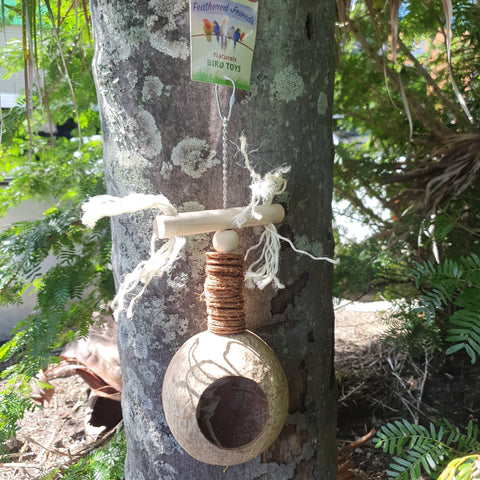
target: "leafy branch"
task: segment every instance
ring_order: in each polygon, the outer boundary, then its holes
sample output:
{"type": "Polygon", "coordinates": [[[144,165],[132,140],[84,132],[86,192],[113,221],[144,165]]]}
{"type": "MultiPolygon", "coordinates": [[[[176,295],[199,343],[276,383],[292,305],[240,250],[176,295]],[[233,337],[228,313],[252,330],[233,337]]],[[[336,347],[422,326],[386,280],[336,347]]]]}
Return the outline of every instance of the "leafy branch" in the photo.
{"type": "Polygon", "coordinates": [[[480,450],[480,442],[478,438],[478,427],[474,425],[472,421],[469,422],[466,433],[460,432],[459,428],[452,425],[447,419],[434,423],[430,422],[429,427],[413,424],[404,419],[386,425],[381,428],[374,440],[375,448],[381,448],[384,452],[394,456],[390,468],[387,472],[390,478],[402,480],[418,480],[421,476],[423,471],[430,475],[434,472],[438,472],[448,461],[468,452],[476,452],[480,450]]]}
{"type": "Polygon", "coordinates": [[[418,313],[425,315],[426,321],[431,322],[435,320],[437,312],[452,306],[454,311],[449,317],[448,321],[446,342],[454,343],[446,350],[447,355],[465,349],[473,364],[480,353],[480,315],[478,311],[478,300],[480,293],[480,257],[472,253],[467,257],[462,258],[457,262],[448,259],[442,264],[436,265],[431,262],[426,262],[422,265],[417,263],[415,275],[415,281],[417,288],[423,288],[423,293],[419,296],[420,306],[416,308],[418,313]]]}

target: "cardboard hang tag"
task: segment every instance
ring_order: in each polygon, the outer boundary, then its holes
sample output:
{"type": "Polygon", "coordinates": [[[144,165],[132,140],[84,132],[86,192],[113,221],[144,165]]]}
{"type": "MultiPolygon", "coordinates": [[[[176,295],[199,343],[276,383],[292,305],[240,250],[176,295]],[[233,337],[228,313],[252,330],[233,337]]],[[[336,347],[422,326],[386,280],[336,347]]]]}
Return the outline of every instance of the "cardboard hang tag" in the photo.
{"type": "Polygon", "coordinates": [[[257,26],[258,0],[190,0],[191,74],[192,80],[226,85],[232,85],[225,77],[231,78],[238,89],[249,90],[250,86],[251,67],[253,56],[257,26]]]}

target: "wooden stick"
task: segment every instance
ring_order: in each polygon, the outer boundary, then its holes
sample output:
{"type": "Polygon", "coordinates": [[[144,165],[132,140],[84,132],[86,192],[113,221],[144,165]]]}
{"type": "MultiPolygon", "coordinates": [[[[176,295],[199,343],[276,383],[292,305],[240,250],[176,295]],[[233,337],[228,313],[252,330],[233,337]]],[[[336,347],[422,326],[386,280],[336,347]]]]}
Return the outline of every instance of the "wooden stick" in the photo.
{"type": "MultiPolygon", "coordinates": [[[[160,215],[155,218],[153,226],[157,238],[171,238],[175,236],[183,236],[201,233],[213,232],[219,230],[234,229],[238,228],[233,222],[234,218],[244,210],[244,206],[235,208],[199,211],[181,213],[176,216],[164,216],[160,215]]],[[[273,204],[269,205],[259,205],[255,210],[263,217],[259,219],[252,218],[247,220],[242,226],[242,228],[280,222],[284,219],[285,213],[283,206],[279,204],[273,204]]]]}
{"type": "Polygon", "coordinates": [[[374,437],[377,432],[376,428],[372,428],[369,432],[362,437],[354,441],[341,448],[338,452],[339,460],[344,461],[348,456],[352,452],[357,448],[365,443],[369,441],[374,437]]]}

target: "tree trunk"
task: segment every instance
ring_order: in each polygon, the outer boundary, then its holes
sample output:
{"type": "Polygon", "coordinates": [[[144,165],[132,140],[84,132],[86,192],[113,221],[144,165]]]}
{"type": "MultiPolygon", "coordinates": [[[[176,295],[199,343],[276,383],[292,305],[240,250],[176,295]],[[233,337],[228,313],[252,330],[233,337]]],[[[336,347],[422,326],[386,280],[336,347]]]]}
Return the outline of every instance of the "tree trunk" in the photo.
{"type": "MultiPolygon", "coordinates": [[[[126,480],[305,479],[334,479],[336,468],[335,423],[336,401],[333,368],[333,319],[330,264],[300,256],[287,247],[282,249],[280,278],[287,288],[276,291],[272,288],[247,293],[247,328],[257,333],[271,346],[283,366],[290,386],[289,416],[277,441],[265,452],[249,462],[226,469],[196,461],[180,448],[167,427],[160,401],[163,375],[174,353],[188,338],[206,328],[205,306],[198,298],[203,288],[204,252],[212,249],[210,235],[189,236],[184,252],[168,276],[153,281],[137,305],[132,321],[121,314],[117,326],[124,387],[122,401],[128,446],[126,480]]],[[[180,0],[91,0],[96,52],[94,68],[103,128],[105,173],[109,193],[120,197],[132,193],[163,193],[180,211],[221,208],[221,121],[218,115],[213,85],[190,81],[188,2],[180,0]]],[[[296,246],[318,255],[333,255],[331,224],[332,160],[331,120],[334,65],[333,31],[335,0],[286,2],[282,0],[259,1],[259,18],[250,92],[238,91],[228,128],[229,139],[236,142],[243,131],[251,148],[259,148],[250,158],[261,173],[285,163],[292,166],[283,200],[288,214],[279,232],[293,240],[296,246]]],[[[117,282],[148,256],[154,211],[121,216],[113,221],[113,266],[117,282]]],[[[244,206],[249,201],[249,176],[235,147],[229,144],[229,206],[244,206]]],[[[259,229],[248,228],[241,231],[241,252],[258,239],[259,229]]],[[[221,104],[226,110],[232,89],[220,86],[221,104]]]]}

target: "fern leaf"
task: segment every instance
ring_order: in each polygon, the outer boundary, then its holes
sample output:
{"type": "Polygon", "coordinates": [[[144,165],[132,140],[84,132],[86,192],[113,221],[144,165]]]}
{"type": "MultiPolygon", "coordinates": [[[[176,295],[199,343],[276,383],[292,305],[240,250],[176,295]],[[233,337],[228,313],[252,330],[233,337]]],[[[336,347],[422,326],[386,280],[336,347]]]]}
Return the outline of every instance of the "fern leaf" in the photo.
{"type": "Polygon", "coordinates": [[[426,472],[430,475],[435,469],[437,465],[432,456],[428,451],[425,455],[424,460],[423,458],[422,463],[426,472]]]}
{"type": "Polygon", "coordinates": [[[465,343],[456,343],[456,344],[446,349],[446,354],[449,355],[450,355],[456,352],[465,348],[465,343]]]}
{"type": "Polygon", "coordinates": [[[383,451],[394,455],[388,471],[389,478],[410,479],[415,480],[421,477],[422,470],[430,476],[434,474],[447,459],[451,459],[456,451],[464,451],[468,452],[480,450],[480,444],[478,440],[478,428],[473,422],[469,423],[466,434],[462,434],[457,427],[453,426],[447,419],[435,424],[430,423],[429,428],[411,423],[404,419],[404,420],[391,423],[380,429],[374,442],[376,448],[383,448],[383,451]]]}
{"type": "MultiPolygon", "coordinates": [[[[471,363],[474,364],[476,361],[476,352],[479,352],[480,350],[479,346],[477,344],[474,349],[472,346],[467,343],[464,347],[467,354],[470,358],[471,359],[471,363]]],[[[471,338],[470,340],[469,338],[469,344],[470,342],[471,338]]]]}

